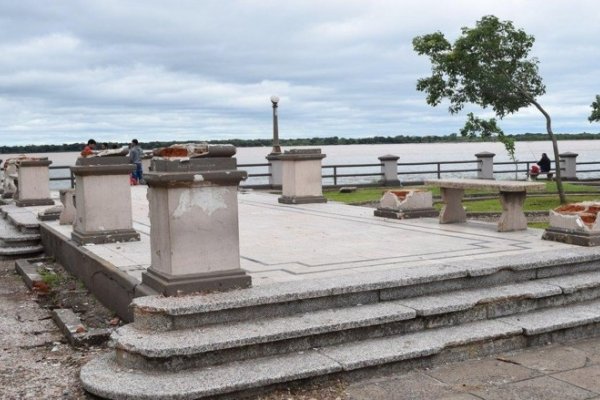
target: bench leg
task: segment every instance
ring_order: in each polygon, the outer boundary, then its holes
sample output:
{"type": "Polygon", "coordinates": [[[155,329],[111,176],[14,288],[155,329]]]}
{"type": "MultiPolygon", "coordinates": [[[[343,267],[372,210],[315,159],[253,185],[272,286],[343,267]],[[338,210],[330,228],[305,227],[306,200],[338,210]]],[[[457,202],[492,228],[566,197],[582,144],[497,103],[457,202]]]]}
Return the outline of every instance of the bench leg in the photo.
{"type": "Polygon", "coordinates": [[[440,224],[449,223],[466,222],[466,213],[462,204],[462,201],[464,193],[464,189],[457,189],[445,188],[441,187],[441,195],[444,206],[440,213],[439,220],[440,224]]]}
{"type": "Polygon", "coordinates": [[[502,214],[498,223],[498,232],[504,232],[522,230],[527,230],[527,220],[523,211],[523,207],[526,196],[526,192],[500,192],[500,200],[503,210],[502,214]]]}

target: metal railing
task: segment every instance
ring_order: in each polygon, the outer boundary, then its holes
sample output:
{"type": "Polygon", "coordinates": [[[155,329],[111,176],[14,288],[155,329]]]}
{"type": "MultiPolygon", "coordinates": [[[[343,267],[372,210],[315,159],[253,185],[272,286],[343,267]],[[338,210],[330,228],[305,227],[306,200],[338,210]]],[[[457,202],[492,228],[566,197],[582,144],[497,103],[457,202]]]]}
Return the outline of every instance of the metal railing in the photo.
{"type": "Polygon", "coordinates": [[[453,173],[472,172],[479,172],[481,169],[480,165],[480,161],[476,160],[464,160],[460,161],[450,161],[428,162],[406,163],[397,163],[398,167],[407,166],[427,166],[432,165],[437,168],[434,170],[426,170],[404,171],[399,171],[397,175],[422,175],[435,174],[439,180],[443,174],[453,173]],[[444,169],[441,167],[447,164],[451,165],[458,164],[478,164],[478,168],[458,169],[444,169]]]}
{"type": "MultiPolygon", "coordinates": [[[[331,182],[325,186],[338,186],[346,184],[371,186],[377,185],[379,180],[385,175],[381,172],[382,163],[374,163],[370,164],[331,164],[322,166],[322,179],[331,182]],[[369,182],[361,178],[379,178],[369,182]],[[375,167],[380,170],[374,172],[375,167]]],[[[481,160],[459,160],[457,161],[406,162],[397,163],[398,176],[420,176],[433,175],[439,179],[445,175],[452,174],[477,173],[481,171],[481,160]],[[452,166],[475,164],[475,166],[468,168],[457,168],[452,166]]],[[[254,187],[258,188],[269,187],[270,163],[248,163],[246,164],[238,164],[238,168],[248,170],[248,179],[243,186],[250,188],[254,187]]],[[[531,160],[512,162],[513,161],[493,162],[494,174],[521,174],[520,179],[528,179],[530,168],[538,162],[531,160]]],[[[51,181],[68,181],[71,187],[74,187],[75,179],[69,166],[49,166],[49,170],[68,170],[67,174],[49,177],[51,181]]],[[[590,161],[588,162],[576,162],[577,166],[588,166],[587,170],[577,168],[577,174],[600,173],[600,161],[590,161]]],[[[553,168],[556,163],[552,162],[553,168]]]]}

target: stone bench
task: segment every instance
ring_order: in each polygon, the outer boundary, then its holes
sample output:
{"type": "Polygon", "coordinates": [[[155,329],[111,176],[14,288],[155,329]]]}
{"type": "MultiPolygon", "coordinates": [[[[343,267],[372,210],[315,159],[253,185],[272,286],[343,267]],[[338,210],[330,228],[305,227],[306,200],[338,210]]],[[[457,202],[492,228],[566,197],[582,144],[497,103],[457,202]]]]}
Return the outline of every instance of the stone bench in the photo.
{"type": "Polygon", "coordinates": [[[536,174],[529,172],[529,177],[533,180],[537,180],[538,176],[541,175],[546,175],[547,179],[548,180],[552,180],[555,174],[555,170],[551,170],[549,171],[536,173],[536,174]]]}
{"type": "Polygon", "coordinates": [[[462,204],[465,189],[486,189],[495,190],[500,193],[500,200],[503,210],[502,214],[498,223],[498,231],[503,232],[521,230],[527,229],[527,220],[523,211],[523,206],[526,196],[527,191],[543,191],[545,188],[545,184],[541,183],[517,181],[503,181],[476,179],[440,179],[438,180],[426,180],[425,185],[437,186],[441,188],[441,194],[444,205],[439,217],[440,223],[457,223],[466,221],[466,213],[462,204]]]}

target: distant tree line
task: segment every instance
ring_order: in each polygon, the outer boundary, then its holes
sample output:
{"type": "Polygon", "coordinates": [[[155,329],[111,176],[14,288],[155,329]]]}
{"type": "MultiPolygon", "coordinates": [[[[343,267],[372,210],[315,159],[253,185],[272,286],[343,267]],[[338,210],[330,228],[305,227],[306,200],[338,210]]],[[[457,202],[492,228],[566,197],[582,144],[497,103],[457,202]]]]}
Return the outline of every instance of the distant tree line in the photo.
{"type": "MultiPolygon", "coordinates": [[[[285,146],[311,146],[334,145],[375,144],[429,143],[478,142],[486,142],[495,141],[495,138],[475,138],[463,137],[458,134],[454,133],[446,136],[408,136],[404,135],[390,136],[376,136],[364,138],[323,137],[288,139],[280,139],[280,145],[285,146]]],[[[65,143],[56,145],[47,144],[39,145],[34,144],[15,146],[0,145],[0,154],[13,153],[36,153],[82,151],[84,143],[65,143]]],[[[212,144],[231,144],[237,147],[268,147],[272,146],[272,139],[241,139],[209,140],[205,142],[212,144]]],[[[600,140],[600,133],[584,133],[573,134],[554,134],[558,140],[600,140]]],[[[505,135],[515,141],[545,141],[548,137],[546,133],[526,133],[515,135],[505,135]]],[[[151,141],[140,143],[143,149],[150,149],[168,146],[177,143],[183,143],[187,141],[151,141]]],[[[129,143],[120,143],[110,142],[109,148],[115,146],[125,146],[129,143]]],[[[195,142],[204,142],[199,140],[195,142]]]]}

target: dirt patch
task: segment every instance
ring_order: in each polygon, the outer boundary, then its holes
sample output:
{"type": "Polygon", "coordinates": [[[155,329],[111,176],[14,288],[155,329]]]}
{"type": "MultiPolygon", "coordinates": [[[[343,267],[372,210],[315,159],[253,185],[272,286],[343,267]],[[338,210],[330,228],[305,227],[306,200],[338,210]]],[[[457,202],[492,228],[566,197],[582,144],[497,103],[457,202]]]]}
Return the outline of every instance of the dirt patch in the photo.
{"type": "Polygon", "coordinates": [[[113,328],[123,323],[116,317],[115,313],[106,308],[86,289],[82,282],[71,275],[59,264],[50,260],[31,263],[37,268],[38,273],[42,276],[43,281],[34,286],[34,290],[37,294],[36,300],[41,307],[45,309],[52,310],[58,308],[69,308],[73,310],[81,320],[84,326],[88,328],[113,328]]]}
{"type": "Polygon", "coordinates": [[[347,384],[340,380],[334,382],[322,383],[312,383],[296,384],[292,385],[288,388],[277,390],[264,395],[257,396],[252,400],[345,400],[350,399],[346,393],[346,388],[347,384]]]}

